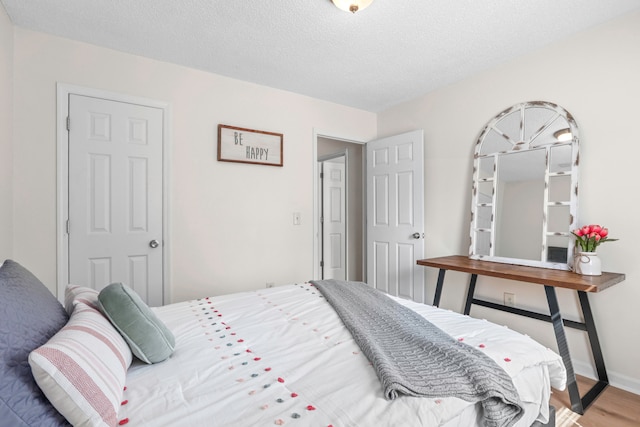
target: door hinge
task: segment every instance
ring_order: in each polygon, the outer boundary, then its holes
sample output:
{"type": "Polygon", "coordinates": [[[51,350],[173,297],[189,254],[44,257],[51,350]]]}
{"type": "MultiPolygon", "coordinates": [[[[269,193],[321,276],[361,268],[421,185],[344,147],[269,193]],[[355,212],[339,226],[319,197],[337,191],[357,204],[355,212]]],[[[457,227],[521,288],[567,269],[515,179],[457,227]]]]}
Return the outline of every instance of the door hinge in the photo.
{"type": "Polygon", "coordinates": [[[324,174],[322,171],[320,174],[320,179],[323,179],[324,178],[324,174]]]}
{"type": "Polygon", "coordinates": [[[69,234],[70,234],[70,221],[68,220],[66,220],[66,233],[69,234]]]}
{"type": "Polygon", "coordinates": [[[66,121],[66,127],[67,131],[70,131],[70,116],[67,116],[66,121]]]}
{"type": "Polygon", "coordinates": [[[324,262],[322,261],[320,261],[320,267],[323,268],[324,266],[324,262]]]}

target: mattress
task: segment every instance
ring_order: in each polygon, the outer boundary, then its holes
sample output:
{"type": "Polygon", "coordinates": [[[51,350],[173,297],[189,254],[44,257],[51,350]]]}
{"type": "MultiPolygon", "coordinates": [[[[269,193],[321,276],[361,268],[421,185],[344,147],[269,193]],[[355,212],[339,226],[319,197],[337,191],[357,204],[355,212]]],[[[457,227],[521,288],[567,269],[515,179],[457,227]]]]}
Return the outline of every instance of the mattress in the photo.
{"type": "MultiPolygon", "coordinates": [[[[168,360],[151,366],[136,361],[128,371],[123,403],[117,418],[129,421],[127,425],[162,426],[361,426],[424,426],[469,427],[480,423],[479,406],[457,398],[423,398],[403,396],[391,401],[385,399],[376,373],[332,308],[311,283],[302,283],[256,291],[199,299],[169,305],[153,309],[176,337],[176,350],[168,360]]],[[[414,310],[457,340],[482,350],[510,375],[523,403],[525,413],[515,426],[530,426],[535,420],[547,422],[550,387],[565,389],[566,373],[560,357],[529,337],[490,322],[406,300],[389,297],[414,310]]]]}

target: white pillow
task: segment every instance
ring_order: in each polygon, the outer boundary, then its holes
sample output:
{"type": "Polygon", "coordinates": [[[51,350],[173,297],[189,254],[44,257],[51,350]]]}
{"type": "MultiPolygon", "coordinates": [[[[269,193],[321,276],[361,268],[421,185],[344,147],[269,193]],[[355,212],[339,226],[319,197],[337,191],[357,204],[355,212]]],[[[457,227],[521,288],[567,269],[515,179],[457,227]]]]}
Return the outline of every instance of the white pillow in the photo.
{"type": "Polygon", "coordinates": [[[132,361],[132,354],[129,347],[119,333],[99,311],[81,302],[76,302],[74,310],[67,324],[45,344],[30,353],[29,362],[36,382],[56,409],[74,426],[114,426],[118,424],[117,414],[121,405],[127,370],[132,361]]]}

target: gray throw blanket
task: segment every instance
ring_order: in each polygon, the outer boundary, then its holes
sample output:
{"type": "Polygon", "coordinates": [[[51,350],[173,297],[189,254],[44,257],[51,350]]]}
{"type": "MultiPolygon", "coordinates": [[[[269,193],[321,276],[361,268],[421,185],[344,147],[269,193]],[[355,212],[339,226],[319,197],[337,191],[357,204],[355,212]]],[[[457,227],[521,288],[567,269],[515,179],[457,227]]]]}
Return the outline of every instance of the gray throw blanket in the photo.
{"type": "Polygon", "coordinates": [[[364,353],[372,363],[382,384],[385,397],[390,401],[401,393],[413,396],[432,397],[455,397],[472,402],[481,402],[485,426],[502,427],[512,426],[522,415],[523,411],[519,397],[510,377],[499,365],[480,351],[454,339],[417,313],[391,299],[364,283],[326,280],[312,282],[333,307],[364,353]]]}

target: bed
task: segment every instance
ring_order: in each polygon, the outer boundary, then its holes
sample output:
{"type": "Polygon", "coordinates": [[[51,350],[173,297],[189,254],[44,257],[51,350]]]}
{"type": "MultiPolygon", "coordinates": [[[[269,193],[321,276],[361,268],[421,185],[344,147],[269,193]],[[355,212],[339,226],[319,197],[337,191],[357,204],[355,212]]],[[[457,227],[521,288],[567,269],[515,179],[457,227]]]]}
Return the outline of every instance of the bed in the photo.
{"type": "MultiPolygon", "coordinates": [[[[75,390],[58,378],[55,393],[40,377],[35,385],[33,379],[43,375],[34,359],[39,349],[54,346],[55,337],[91,327],[91,322],[101,322],[93,327],[109,336],[109,351],[115,354],[112,363],[98,350],[105,367],[100,371],[92,365],[86,369],[93,380],[111,370],[116,373],[101,388],[110,391],[104,405],[109,415],[100,414],[96,407],[71,415],[90,418],[84,425],[180,426],[442,426],[446,427],[484,425],[482,405],[454,397],[419,397],[401,394],[393,400],[387,399],[375,368],[318,287],[307,282],[242,293],[198,299],[150,309],[151,317],[167,330],[161,332],[174,338],[169,356],[156,363],[147,363],[127,352],[131,345],[123,344],[100,318],[98,292],[78,286],[71,287],[64,306],[39,290],[37,298],[32,295],[6,298],[6,269],[11,271],[10,285],[15,288],[17,282],[38,280],[16,263],[10,261],[0,268],[0,301],[4,305],[0,311],[3,352],[3,378],[10,373],[6,363],[9,317],[22,310],[21,324],[26,322],[25,310],[33,312],[33,299],[40,299],[38,311],[56,318],[45,333],[18,352],[19,366],[32,377],[20,380],[28,389],[17,403],[6,392],[5,384],[0,389],[0,425],[65,425],[58,410],[68,413],[75,390]],[[53,299],[59,308],[43,310],[45,298],[50,306],[53,299]],[[15,280],[17,270],[29,280],[15,280]],[[55,398],[64,392],[72,397],[55,398]],[[79,317],[93,315],[82,323],[79,317]],[[19,299],[25,307],[17,308],[19,299]],[[41,386],[49,398],[42,396],[41,386]]],[[[514,426],[544,425],[550,421],[549,400],[551,387],[565,389],[565,371],[560,357],[528,337],[489,322],[406,300],[385,296],[391,300],[427,319],[460,345],[467,346],[487,356],[509,375],[518,394],[523,413],[514,426]]],[[[101,344],[92,344],[92,351],[101,344]]]]}

